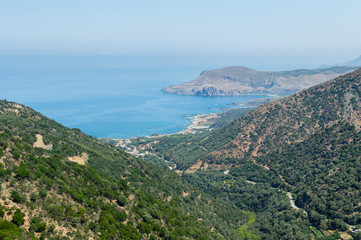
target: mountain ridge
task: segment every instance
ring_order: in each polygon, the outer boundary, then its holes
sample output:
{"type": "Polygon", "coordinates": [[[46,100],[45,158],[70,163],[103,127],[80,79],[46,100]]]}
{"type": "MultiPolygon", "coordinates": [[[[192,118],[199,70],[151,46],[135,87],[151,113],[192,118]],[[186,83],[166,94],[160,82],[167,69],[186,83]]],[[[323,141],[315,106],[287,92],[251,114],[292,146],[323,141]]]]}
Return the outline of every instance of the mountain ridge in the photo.
{"type": "Polygon", "coordinates": [[[329,80],[349,72],[356,69],[356,67],[339,66],[330,68],[309,70],[303,69],[288,71],[257,71],[246,67],[234,66],[229,67],[205,71],[202,72],[199,77],[189,82],[183,84],[166,87],[161,90],[165,93],[180,95],[220,96],[235,95],[288,95],[329,80]]]}
{"type": "MultiPolygon", "coordinates": [[[[184,178],[193,184],[225,201],[256,212],[256,221],[251,228],[256,234],[266,239],[337,239],[341,238],[360,239],[361,215],[361,176],[359,172],[361,164],[361,68],[355,71],[297,93],[265,104],[251,112],[244,115],[220,129],[206,135],[188,137],[184,136],[157,139],[157,142],[147,142],[149,148],[144,149],[177,166],[183,173],[184,178]],[[297,211],[298,217],[291,217],[292,212],[287,212],[287,217],[282,216],[284,207],[276,208],[267,205],[277,194],[271,189],[283,190],[295,200],[294,204],[303,210],[297,211]],[[291,230],[286,233],[278,228],[283,229],[285,219],[302,219],[303,223],[297,223],[297,226],[308,226],[316,236],[309,236],[306,229],[301,230],[301,237],[293,224],[287,225],[291,230]],[[269,196],[265,202],[257,202],[265,196],[269,196]],[[336,233],[333,237],[329,237],[330,232],[336,233]],[[267,235],[272,231],[272,236],[267,235]]],[[[278,196],[276,201],[283,201],[282,196],[278,196]]]]}
{"type": "MultiPolygon", "coordinates": [[[[299,141],[306,138],[322,127],[328,127],[341,120],[346,120],[351,124],[355,124],[356,128],[360,128],[359,111],[355,109],[356,104],[359,100],[358,90],[358,85],[361,85],[361,68],[348,74],[310,88],[290,96],[285,97],[266,103],[253,111],[244,115],[221,129],[215,131],[210,135],[199,141],[199,145],[192,146],[204,154],[205,152],[200,149],[206,149],[211,152],[207,157],[203,156],[198,160],[207,160],[216,163],[220,158],[222,163],[230,164],[233,158],[241,158],[247,156],[257,156],[264,153],[267,148],[271,149],[279,145],[294,141],[299,141]],[[228,155],[230,160],[224,159],[223,155],[228,155]],[[301,128],[304,132],[300,133],[301,128]]],[[[187,163],[184,167],[190,166],[187,163]]],[[[171,149],[177,149],[175,146],[171,149]]]]}

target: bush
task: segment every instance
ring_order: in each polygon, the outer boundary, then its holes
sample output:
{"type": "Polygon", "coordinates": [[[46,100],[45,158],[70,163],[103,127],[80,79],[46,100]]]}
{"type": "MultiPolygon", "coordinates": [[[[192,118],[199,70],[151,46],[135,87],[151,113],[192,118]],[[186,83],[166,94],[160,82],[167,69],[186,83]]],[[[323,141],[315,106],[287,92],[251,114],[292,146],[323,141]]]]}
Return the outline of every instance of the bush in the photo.
{"type": "Polygon", "coordinates": [[[26,199],[25,198],[25,197],[21,195],[16,191],[12,191],[11,196],[13,201],[17,203],[24,203],[26,199]]]}
{"type": "Polygon", "coordinates": [[[17,170],[16,169],[15,173],[17,176],[17,177],[21,178],[25,178],[29,176],[29,171],[25,165],[26,164],[21,163],[17,170]]]}
{"type": "Polygon", "coordinates": [[[47,195],[47,191],[44,189],[42,189],[39,193],[39,197],[41,198],[45,198],[47,195]]]}
{"type": "Polygon", "coordinates": [[[23,225],[25,220],[24,219],[25,214],[20,211],[20,209],[17,209],[14,214],[13,217],[12,222],[18,226],[19,226],[23,225]]]}
{"type": "Polygon", "coordinates": [[[38,195],[34,192],[33,191],[30,195],[30,199],[33,203],[34,202],[38,199],[38,195]]]}
{"type": "Polygon", "coordinates": [[[33,218],[31,223],[30,225],[30,229],[28,229],[32,232],[41,232],[45,231],[46,227],[46,223],[41,221],[39,218],[33,218]]]}
{"type": "Polygon", "coordinates": [[[126,202],[127,204],[127,199],[122,195],[118,195],[117,198],[117,204],[120,206],[125,206],[126,202]]]}
{"type": "Polygon", "coordinates": [[[151,233],[151,227],[148,223],[142,222],[140,224],[139,222],[138,228],[141,233],[145,233],[147,234],[151,233]]]}
{"type": "Polygon", "coordinates": [[[5,214],[5,213],[2,206],[0,206],[0,218],[2,218],[5,214]]]}

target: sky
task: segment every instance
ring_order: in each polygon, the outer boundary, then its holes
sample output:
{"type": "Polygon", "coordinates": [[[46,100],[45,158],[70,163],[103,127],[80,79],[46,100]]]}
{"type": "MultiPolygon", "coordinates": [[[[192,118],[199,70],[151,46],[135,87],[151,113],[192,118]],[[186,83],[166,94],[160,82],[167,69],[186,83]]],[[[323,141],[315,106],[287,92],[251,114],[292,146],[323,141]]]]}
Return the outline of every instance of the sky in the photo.
{"type": "Polygon", "coordinates": [[[286,57],[315,59],[326,64],[332,61],[348,61],[361,55],[361,13],[361,1],[357,0],[209,0],[126,0],[30,0],[0,0],[0,55],[15,54],[41,54],[109,55],[141,55],[190,56],[251,57],[286,57]]]}

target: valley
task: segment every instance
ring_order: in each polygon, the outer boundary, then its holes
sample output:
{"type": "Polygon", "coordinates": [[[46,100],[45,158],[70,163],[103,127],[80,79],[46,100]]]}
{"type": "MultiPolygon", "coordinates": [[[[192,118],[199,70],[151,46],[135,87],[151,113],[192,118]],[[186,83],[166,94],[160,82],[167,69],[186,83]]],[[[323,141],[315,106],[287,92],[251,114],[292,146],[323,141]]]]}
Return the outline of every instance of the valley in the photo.
{"type": "Polygon", "coordinates": [[[361,1],[304,0],[300,1],[234,1],[185,0],[181,1],[97,1],[79,0],[35,1],[2,1],[0,7],[1,30],[0,45],[0,240],[361,240],[361,30],[361,1]]]}
{"type": "Polygon", "coordinates": [[[175,171],[192,184],[221,200],[235,205],[242,209],[256,213],[256,221],[248,228],[263,239],[272,239],[272,235],[286,239],[277,224],[287,224],[290,230],[288,239],[306,239],[310,238],[327,239],[349,239],[358,237],[358,232],[351,229],[359,227],[359,188],[358,171],[360,142],[359,141],[359,120],[360,108],[361,74],[359,70],[293,95],[267,103],[220,128],[208,133],[166,136],[155,139],[132,139],[131,143],[150,153],[143,158],[166,168],[176,167],[175,171]],[[265,196],[261,192],[267,196],[267,203],[261,201],[265,196]],[[285,220],[285,214],[289,214],[288,218],[295,221],[285,220]],[[276,189],[282,190],[282,194],[273,191],[276,189]],[[275,196],[278,203],[271,201],[275,196]],[[307,227],[298,230],[296,226],[307,227]],[[266,219],[274,219],[270,223],[266,219]],[[248,199],[252,196],[253,200],[248,199]]]}
{"type": "Polygon", "coordinates": [[[0,101],[1,209],[0,235],[20,239],[228,239],[358,239],[361,215],[360,175],[358,171],[361,163],[360,155],[361,69],[286,97],[274,99],[252,100],[246,104],[249,108],[236,108],[217,114],[194,116],[192,125],[185,131],[175,134],[133,138],[121,140],[93,138],[76,129],[67,128],[27,107],[13,102],[0,101]]]}

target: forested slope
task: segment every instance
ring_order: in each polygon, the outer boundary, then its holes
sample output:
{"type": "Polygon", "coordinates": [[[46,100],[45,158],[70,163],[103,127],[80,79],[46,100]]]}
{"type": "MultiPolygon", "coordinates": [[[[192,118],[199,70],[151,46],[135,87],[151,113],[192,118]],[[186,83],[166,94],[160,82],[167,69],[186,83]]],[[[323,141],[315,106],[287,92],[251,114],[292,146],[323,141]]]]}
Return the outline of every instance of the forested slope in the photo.
{"type": "Polygon", "coordinates": [[[233,166],[237,165],[237,159],[241,159],[245,157],[250,158],[267,154],[272,150],[286,144],[303,141],[318,131],[342,122],[347,122],[354,125],[358,131],[361,125],[360,118],[359,96],[360,88],[360,69],[354,72],[290,96],[267,103],[248,114],[246,114],[233,122],[205,137],[194,137],[188,141],[188,145],[183,141],[173,141],[173,146],[167,149],[161,145],[169,143],[160,141],[159,147],[156,143],[153,147],[156,151],[159,149],[161,153],[178,163],[181,169],[185,170],[195,163],[199,160],[204,163],[213,164],[225,164],[233,166]]]}
{"type": "Polygon", "coordinates": [[[150,149],[161,157],[166,156],[169,161],[176,163],[190,182],[224,201],[255,213],[257,221],[249,227],[259,236],[266,239],[289,239],[293,237],[300,240],[301,236],[308,238],[330,238],[329,233],[335,231],[334,239],[338,239],[340,233],[357,239],[361,236],[351,230],[351,226],[361,227],[361,187],[360,183],[361,151],[361,69],[288,97],[268,103],[230,123],[223,128],[205,136],[194,136],[185,142],[173,141],[169,149],[164,148],[168,141],[153,143],[150,149]],[[282,205],[287,202],[286,191],[295,199],[296,206],[306,211],[306,215],[297,216],[289,210],[292,204],[282,205]],[[311,235],[307,230],[312,230],[311,235]],[[273,191],[277,189],[282,192],[273,191]]]}
{"type": "Polygon", "coordinates": [[[118,149],[82,133],[77,129],[69,129],[20,104],[0,100],[0,173],[1,185],[0,238],[19,239],[37,238],[62,239],[176,239],[184,238],[211,239],[237,239],[236,229],[247,222],[247,214],[229,204],[217,202],[207,195],[193,187],[174,173],[160,168],[136,158],[118,149]]]}

